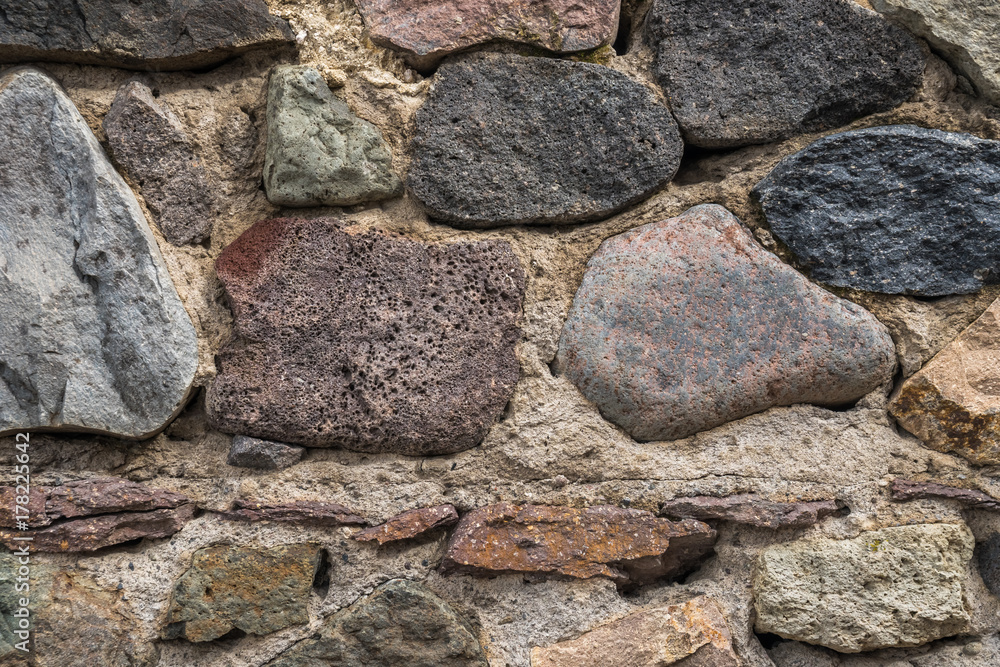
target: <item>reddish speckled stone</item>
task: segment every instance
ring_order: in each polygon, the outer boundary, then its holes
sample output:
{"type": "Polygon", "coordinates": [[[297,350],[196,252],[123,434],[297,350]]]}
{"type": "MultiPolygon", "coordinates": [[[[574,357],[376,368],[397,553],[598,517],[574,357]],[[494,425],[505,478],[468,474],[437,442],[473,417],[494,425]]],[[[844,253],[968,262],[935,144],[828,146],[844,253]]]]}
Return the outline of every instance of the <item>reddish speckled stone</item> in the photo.
{"type": "Polygon", "coordinates": [[[229,511],[218,513],[224,519],[254,522],[263,520],[293,523],[303,525],[330,526],[353,525],[367,525],[367,521],[348,508],[338,504],[313,501],[295,501],[284,504],[270,504],[253,501],[237,500],[229,511]]]}
{"type": "Polygon", "coordinates": [[[401,513],[391,518],[384,523],[364,530],[355,535],[354,539],[361,541],[377,541],[381,545],[389,542],[412,538],[434,529],[451,526],[458,522],[459,516],[454,506],[449,504],[432,507],[418,508],[401,513]]]}
{"type": "Polygon", "coordinates": [[[823,518],[838,513],[842,507],[834,500],[826,500],[795,502],[778,502],[765,500],[754,494],[740,494],[724,497],[699,496],[679,498],[664,502],[661,506],[661,514],[674,518],[691,518],[704,521],[711,520],[721,520],[767,528],[803,527],[815,524],[823,518]]]}

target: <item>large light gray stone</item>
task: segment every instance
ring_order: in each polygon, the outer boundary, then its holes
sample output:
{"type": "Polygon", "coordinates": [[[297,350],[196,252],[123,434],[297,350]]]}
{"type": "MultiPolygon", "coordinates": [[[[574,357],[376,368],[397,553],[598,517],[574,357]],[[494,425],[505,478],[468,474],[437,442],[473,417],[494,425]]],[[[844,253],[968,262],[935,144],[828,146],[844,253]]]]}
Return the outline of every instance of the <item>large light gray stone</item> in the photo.
{"type": "Polygon", "coordinates": [[[34,428],[100,432],[139,439],[159,431],[185,403],[197,365],[197,338],[134,195],[110,164],[83,118],[56,82],[40,70],[19,68],[0,78],[0,434],[34,428]]]}

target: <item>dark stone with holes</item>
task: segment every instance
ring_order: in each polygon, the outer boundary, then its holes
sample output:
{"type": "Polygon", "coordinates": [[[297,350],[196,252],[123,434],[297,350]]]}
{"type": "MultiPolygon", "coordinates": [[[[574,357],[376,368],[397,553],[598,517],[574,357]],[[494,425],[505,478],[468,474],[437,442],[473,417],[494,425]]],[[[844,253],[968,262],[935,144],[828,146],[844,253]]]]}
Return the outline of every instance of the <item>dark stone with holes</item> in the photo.
{"type": "Polygon", "coordinates": [[[782,160],[754,190],[775,236],[784,241],[815,280],[827,284],[889,294],[937,296],[975,292],[985,284],[1000,283],[1000,143],[968,135],[903,125],[871,128],[831,135],[782,160]]]}
{"type": "Polygon", "coordinates": [[[478,445],[510,399],[520,371],[516,354],[525,278],[518,260],[507,242],[498,240],[429,245],[376,230],[363,231],[334,218],[265,220],[253,226],[223,252],[215,265],[235,314],[235,338],[218,354],[218,375],[208,394],[209,417],[223,431],[317,447],[336,447],[365,452],[390,452],[412,455],[453,453],[478,445]]]}
{"type": "Polygon", "coordinates": [[[976,549],[980,573],[988,589],[995,595],[1000,596],[1000,533],[994,532],[983,542],[977,544],[976,549]]]}
{"type": "Polygon", "coordinates": [[[894,108],[909,98],[921,81],[925,58],[916,41],[902,29],[849,0],[699,0],[655,0],[647,20],[647,37],[656,55],[655,75],[666,94],[686,142],[699,146],[719,148],[765,143],[802,133],[835,128],[865,115],[894,108]]]}
{"type": "Polygon", "coordinates": [[[562,224],[602,219],[644,198],[668,182],[676,172],[684,149],[670,111],[657,103],[649,90],[616,70],[594,64],[510,55],[479,54],[446,63],[439,69],[429,99],[417,113],[413,163],[409,176],[409,186],[433,217],[467,229],[509,224],[562,224]]]}
{"type": "Polygon", "coordinates": [[[135,69],[177,70],[211,66],[247,51],[295,43],[288,22],[270,15],[265,0],[162,0],[155,2],[138,2],[132,0],[0,0],[0,62],[52,61],[103,65],[135,69]]]}
{"type": "Polygon", "coordinates": [[[290,467],[301,460],[306,450],[301,447],[273,441],[238,435],[233,438],[233,442],[226,463],[231,466],[250,468],[264,470],[278,470],[290,467]]]}

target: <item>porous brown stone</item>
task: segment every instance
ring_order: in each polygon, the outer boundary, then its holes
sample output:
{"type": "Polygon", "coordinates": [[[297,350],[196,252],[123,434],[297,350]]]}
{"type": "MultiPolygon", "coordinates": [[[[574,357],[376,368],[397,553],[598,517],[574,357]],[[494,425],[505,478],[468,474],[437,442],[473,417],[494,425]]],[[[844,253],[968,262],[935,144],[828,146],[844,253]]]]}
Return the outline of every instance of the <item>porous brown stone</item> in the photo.
{"type": "Polygon", "coordinates": [[[725,497],[698,496],[673,499],[661,504],[660,514],[677,519],[690,518],[704,521],[721,520],[766,528],[804,527],[815,524],[825,517],[837,514],[841,507],[835,500],[784,502],[769,501],[754,494],[741,494],[725,497]]]}
{"type": "Polygon", "coordinates": [[[920,482],[898,478],[892,481],[890,488],[891,498],[896,501],[907,501],[919,499],[937,499],[954,500],[969,508],[997,511],[1000,510],[1000,501],[981,491],[952,487],[932,482],[920,482]]]}
{"type": "Polygon", "coordinates": [[[221,349],[217,361],[219,372],[208,393],[207,405],[212,423],[222,431],[311,446],[414,455],[453,453],[478,445],[511,397],[520,372],[515,347],[519,337],[525,275],[508,242],[496,240],[430,245],[375,230],[364,231],[333,218],[275,219],[255,224],[220,255],[216,267],[235,314],[235,338],[221,349]]]}
{"type": "Polygon", "coordinates": [[[354,539],[361,541],[377,541],[380,545],[390,542],[413,538],[431,530],[451,526],[458,522],[459,518],[457,511],[452,504],[413,509],[394,516],[382,524],[365,529],[354,535],[354,539]]]}
{"type": "Polygon", "coordinates": [[[270,504],[247,500],[236,500],[228,511],[218,513],[222,519],[253,522],[258,521],[273,521],[318,526],[367,525],[367,521],[348,508],[338,504],[314,501],[294,501],[283,504],[270,504]]]}

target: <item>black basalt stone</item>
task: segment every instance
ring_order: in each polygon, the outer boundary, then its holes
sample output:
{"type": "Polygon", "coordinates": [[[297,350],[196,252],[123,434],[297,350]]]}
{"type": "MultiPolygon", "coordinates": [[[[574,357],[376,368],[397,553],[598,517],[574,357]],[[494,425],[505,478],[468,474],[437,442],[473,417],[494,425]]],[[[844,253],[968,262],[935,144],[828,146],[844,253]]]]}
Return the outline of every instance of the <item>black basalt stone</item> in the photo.
{"type": "Polygon", "coordinates": [[[976,549],[979,571],[988,589],[995,595],[1000,595],[1000,533],[994,532],[984,542],[977,544],[976,549]]]}
{"type": "Polygon", "coordinates": [[[785,242],[814,280],[827,284],[881,293],[935,296],[976,292],[985,284],[1000,282],[1000,142],[980,139],[971,135],[907,126],[885,126],[827,136],[781,162],[754,190],[775,236],[785,242]]]}

